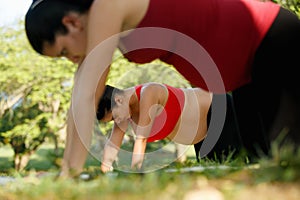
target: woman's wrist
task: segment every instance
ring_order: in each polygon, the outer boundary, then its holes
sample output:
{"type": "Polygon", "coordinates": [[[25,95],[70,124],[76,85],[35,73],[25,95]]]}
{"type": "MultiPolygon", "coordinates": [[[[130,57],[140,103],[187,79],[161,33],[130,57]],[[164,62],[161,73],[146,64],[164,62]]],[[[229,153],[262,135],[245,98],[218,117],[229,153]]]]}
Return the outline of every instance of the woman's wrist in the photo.
{"type": "Polygon", "coordinates": [[[147,137],[143,136],[140,136],[138,135],[134,138],[137,140],[147,140],[147,137]]]}
{"type": "Polygon", "coordinates": [[[112,163],[108,162],[103,162],[101,163],[103,167],[104,166],[108,168],[112,168],[112,163]]]}
{"type": "Polygon", "coordinates": [[[104,162],[101,163],[101,165],[102,172],[104,167],[106,173],[106,171],[113,171],[113,167],[112,164],[104,162]]]}

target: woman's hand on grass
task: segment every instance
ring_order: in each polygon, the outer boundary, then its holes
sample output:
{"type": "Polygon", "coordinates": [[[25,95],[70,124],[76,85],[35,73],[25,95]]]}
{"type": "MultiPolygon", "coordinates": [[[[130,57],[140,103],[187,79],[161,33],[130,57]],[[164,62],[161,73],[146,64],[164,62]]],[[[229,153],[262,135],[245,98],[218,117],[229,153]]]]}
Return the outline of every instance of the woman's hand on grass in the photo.
{"type": "Polygon", "coordinates": [[[111,165],[107,165],[102,163],[101,166],[101,170],[104,174],[105,173],[113,171],[113,167],[111,165]]]}

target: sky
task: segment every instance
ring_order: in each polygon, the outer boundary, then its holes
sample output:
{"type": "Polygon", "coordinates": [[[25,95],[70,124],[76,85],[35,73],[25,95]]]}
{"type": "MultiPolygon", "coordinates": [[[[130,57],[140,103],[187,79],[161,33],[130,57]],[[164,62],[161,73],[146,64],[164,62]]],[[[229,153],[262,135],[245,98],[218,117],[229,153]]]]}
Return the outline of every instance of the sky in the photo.
{"type": "Polygon", "coordinates": [[[30,5],[32,1],[33,0],[0,0],[0,26],[8,26],[12,25],[17,22],[21,19],[24,19],[26,12],[30,5]]]}

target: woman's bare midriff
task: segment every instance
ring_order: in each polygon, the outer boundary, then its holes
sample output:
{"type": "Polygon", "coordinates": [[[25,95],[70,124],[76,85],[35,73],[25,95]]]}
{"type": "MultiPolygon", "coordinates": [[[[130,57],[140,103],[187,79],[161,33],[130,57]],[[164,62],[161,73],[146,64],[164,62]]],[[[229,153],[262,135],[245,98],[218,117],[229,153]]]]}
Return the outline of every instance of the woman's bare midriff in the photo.
{"type": "Polygon", "coordinates": [[[182,114],[175,127],[173,131],[169,134],[168,138],[173,141],[178,143],[185,144],[193,144],[197,143],[202,140],[206,137],[207,129],[207,115],[212,99],[212,95],[200,89],[190,89],[184,90],[185,94],[185,103],[182,114]]]}

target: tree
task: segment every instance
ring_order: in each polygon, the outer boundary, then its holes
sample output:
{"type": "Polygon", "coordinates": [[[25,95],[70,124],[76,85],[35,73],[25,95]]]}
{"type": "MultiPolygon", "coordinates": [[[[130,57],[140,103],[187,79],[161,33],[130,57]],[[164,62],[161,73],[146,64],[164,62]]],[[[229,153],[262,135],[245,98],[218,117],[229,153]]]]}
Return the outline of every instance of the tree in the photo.
{"type": "Polygon", "coordinates": [[[69,102],[73,81],[73,77],[76,67],[70,62],[65,59],[51,59],[38,55],[31,48],[27,40],[23,29],[24,25],[22,22],[15,28],[0,28],[0,70],[1,74],[0,79],[0,143],[11,145],[14,151],[15,168],[19,170],[25,167],[31,154],[44,142],[47,137],[54,139],[56,146],[58,143],[57,139],[60,132],[64,133],[66,113],[69,106],[69,102]]]}

